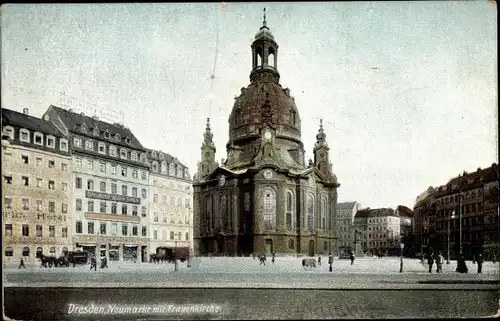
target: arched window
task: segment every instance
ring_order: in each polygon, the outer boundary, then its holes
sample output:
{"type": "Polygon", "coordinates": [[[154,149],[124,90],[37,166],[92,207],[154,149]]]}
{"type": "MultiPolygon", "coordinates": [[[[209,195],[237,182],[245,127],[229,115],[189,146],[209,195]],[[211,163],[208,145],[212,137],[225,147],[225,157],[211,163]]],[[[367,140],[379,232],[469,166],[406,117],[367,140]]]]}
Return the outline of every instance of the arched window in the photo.
{"type": "Polygon", "coordinates": [[[287,191],[286,194],[286,227],[290,229],[295,227],[295,205],[293,193],[291,191],[287,191]]]}
{"type": "Polygon", "coordinates": [[[154,173],[158,172],[158,164],[155,160],[154,162],[153,160],[152,167],[153,172],[156,172],[154,173]]]}
{"type": "Polygon", "coordinates": [[[224,230],[224,231],[228,231],[229,229],[228,211],[227,204],[227,197],[223,194],[220,199],[220,203],[219,220],[220,228],[224,230]]]}
{"type": "Polygon", "coordinates": [[[23,257],[28,257],[30,253],[29,247],[23,247],[22,254],[23,257]]]}
{"type": "Polygon", "coordinates": [[[55,256],[56,254],[56,248],[55,247],[51,247],[49,251],[51,256],[55,256]]]}
{"type": "Polygon", "coordinates": [[[37,258],[41,256],[42,254],[43,256],[43,251],[42,247],[37,247],[36,252],[36,256],[37,258]]]}
{"type": "Polygon", "coordinates": [[[206,211],[205,220],[205,226],[204,228],[207,233],[210,230],[214,229],[212,215],[212,204],[211,197],[207,197],[205,200],[205,206],[204,206],[206,211]]]}
{"type": "Polygon", "coordinates": [[[167,170],[166,162],[164,161],[162,161],[161,164],[161,173],[166,174],[167,170]]]}
{"type": "Polygon", "coordinates": [[[5,250],[5,256],[8,257],[12,257],[14,253],[12,247],[6,247],[5,250]]]}
{"type": "Polygon", "coordinates": [[[327,205],[326,198],[323,197],[321,203],[321,223],[320,221],[321,226],[321,230],[326,231],[327,227],[326,212],[327,214],[327,205]]]}
{"type": "Polygon", "coordinates": [[[270,187],[266,187],[264,190],[264,223],[265,229],[273,229],[275,228],[276,220],[276,193],[274,189],[270,187]]]}
{"type": "Polygon", "coordinates": [[[173,163],[170,163],[169,166],[169,175],[171,176],[175,176],[175,167],[173,163]]]}
{"type": "Polygon", "coordinates": [[[183,171],[181,166],[179,165],[177,165],[177,175],[175,175],[179,178],[182,178],[183,176],[183,171]]]}
{"type": "Polygon", "coordinates": [[[290,239],[288,243],[288,244],[289,249],[293,249],[291,250],[295,249],[294,242],[294,240],[290,239]]]}
{"type": "Polygon", "coordinates": [[[315,226],[314,213],[314,200],[312,195],[309,195],[307,199],[307,226],[308,230],[314,230],[315,226]]]}
{"type": "Polygon", "coordinates": [[[245,212],[250,212],[251,208],[251,202],[250,193],[248,192],[246,192],[244,196],[244,208],[245,212]]]}

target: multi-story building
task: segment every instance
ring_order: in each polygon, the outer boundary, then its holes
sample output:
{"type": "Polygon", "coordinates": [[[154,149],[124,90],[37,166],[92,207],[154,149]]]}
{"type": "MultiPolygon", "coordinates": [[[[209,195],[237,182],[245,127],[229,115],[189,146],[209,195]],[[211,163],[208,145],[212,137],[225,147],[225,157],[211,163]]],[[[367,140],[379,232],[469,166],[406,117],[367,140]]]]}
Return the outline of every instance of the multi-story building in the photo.
{"type": "Polygon", "coordinates": [[[364,254],[368,251],[367,241],[368,235],[367,230],[368,232],[368,219],[370,212],[370,208],[365,208],[367,209],[359,209],[356,213],[354,219],[354,225],[355,233],[357,230],[357,237],[359,240],[359,244],[364,254]]]}
{"type": "Polygon", "coordinates": [[[435,188],[424,201],[417,202],[414,209],[415,215],[414,230],[420,233],[417,237],[417,241],[423,252],[427,252],[431,250],[436,250],[446,253],[450,252],[451,259],[455,257],[461,252],[469,259],[477,253],[484,252],[486,258],[490,258],[494,254],[500,253],[499,235],[498,186],[499,176],[498,165],[494,163],[491,167],[484,169],[479,168],[473,173],[466,172],[452,179],[445,185],[435,188]]]}
{"type": "Polygon", "coordinates": [[[345,202],[343,203],[338,203],[337,206],[336,211],[337,241],[338,247],[337,249],[338,253],[342,253],[356,250],[355,249],[355,241],[359,241],[358,237],[359,233],[357,234],[355,233],[354,222],[354,218],[359,206],[358,202],[345,202]]]}
{"type": "Polygon", "coordinates": [[[431,185],[427,190],[420,194],[416,199],[413,212],[414,213],[412,230],[415,237],[416,253],[418,257],[423,254],[428,245],[429,222],[429,218],[427,214],[430,210],[432,195],[435,191],[431,185]]]}
{"type": "Polygon", "coordinates": [[[148,232],[149,167],[146,156],[146,151],[131,131],[122,125],[104,122],[95,117],[91,117],[50,105],[45,114],[55,126],[61,130],[69,138],[73,159],[73,197],[71,206],[73,210],[73,224],[71,228],[75,247],[89,252],[93,255],[106,256],[110,260],[139,260],[146,261],[148,256],[149,237],[148,232]]]}
{"type": "Polygon", "coordinates": [[[385,253],[391,252],[396,241],[399,245],[400,231],[400,219],[393,208],[381,208],[379,209],[370,209],[370,213],[367,222],[368,236],[367,240],[368,250],[374,253],[381,251],[385,253]]]}
{"type": "MultiPolygon", "coordinates": [[[[412,210],[405,206],[399,205],[396,210],[396,214],[400,219],[400,230],[401,240],[404,244],[404,252],[406,256],[414,256],[416,252],[415,243],[415,239],[413,233],[413,220],[414,214],[412,210]]],[[[400,245],[400,244],[394,243],[393,247],[396,252],[400,245]]]]}
{"type": "Polygon", "coordinates": [[[191,251],[193,246],[192,219],[192,183],[188,169],[174,157],[161,151],[147,150],[147,159],[150,166],[149,186],[149,219],[150,251],[155,254],[158,247],[189,247],[191,251]]]}
{"type": "Polygon", "coordinates": [[[68,204],[72,194],[71,177],[71,170],[72,164],[68,140],[63,133],[54,126],[46,117],[42,119],[28,115],[28,109],[24,109],[23,113],[2,108],[2,136],[10,142],[9,146],[2,152],[2,172],[3,176],[2,193],[2,209],[4,228],[3,236],[4,262],[8,263],[19,262],[21,257],[26,262],[34,262],[39,254],[58,256],[72,249],[71,234],[70,227],[72,223],[71,217],[72,209],[68,204]]]}

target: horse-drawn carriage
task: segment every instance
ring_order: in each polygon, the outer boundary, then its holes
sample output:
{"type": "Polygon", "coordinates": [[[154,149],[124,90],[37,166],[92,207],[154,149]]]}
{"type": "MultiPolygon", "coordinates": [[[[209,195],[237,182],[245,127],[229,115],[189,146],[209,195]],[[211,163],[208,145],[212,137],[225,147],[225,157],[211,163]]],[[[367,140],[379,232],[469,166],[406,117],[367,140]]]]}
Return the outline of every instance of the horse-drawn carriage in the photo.
{"type": "Polygon", "coordinates": [[[77,264],[86,264],[88,260],[88,253],[83,251],[77,252],[68,252],[58,258],[53,256],[46,256],[42,254],[37,255],[41,262],[41,267],[49,268],[56,267],[69,267],[72,263],[74,267],[77,264]]]}
{"type": "Polygon", "coordinates": [[[171,263],[176,259],[182,262],[186,261],[189,257],[189,248],[185,247],[170,248],[168,247],[160,247],[156,249],[156,254],[150,254],[149,263],[162,263],[166,262],[171,263]]]}

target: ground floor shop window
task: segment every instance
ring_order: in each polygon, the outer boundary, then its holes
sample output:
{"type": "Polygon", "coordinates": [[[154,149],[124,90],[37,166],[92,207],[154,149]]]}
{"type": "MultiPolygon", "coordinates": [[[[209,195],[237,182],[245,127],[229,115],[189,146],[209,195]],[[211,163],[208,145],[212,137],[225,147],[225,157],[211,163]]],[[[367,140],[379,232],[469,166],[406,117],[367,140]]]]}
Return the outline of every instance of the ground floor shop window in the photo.
{"type": "Polygon", "coordinates": [[[119,248],[120,247],[116,246],[117,247],[111,246],[109,252],[109,260],[112,261],[118,261],[119,259],[119,248]]]}
{"type": "Polygon", "coordinates": [[[124,246],[124,260],[132,261],[137,259],[137,246],[132,247],[124,246]]]}
{"type": "Polygon", "coordinates": [[[24,247],[22,251],[22,256],[24,257],[28,257],[30,253],[30,251],[28,247],[24,247]]]}

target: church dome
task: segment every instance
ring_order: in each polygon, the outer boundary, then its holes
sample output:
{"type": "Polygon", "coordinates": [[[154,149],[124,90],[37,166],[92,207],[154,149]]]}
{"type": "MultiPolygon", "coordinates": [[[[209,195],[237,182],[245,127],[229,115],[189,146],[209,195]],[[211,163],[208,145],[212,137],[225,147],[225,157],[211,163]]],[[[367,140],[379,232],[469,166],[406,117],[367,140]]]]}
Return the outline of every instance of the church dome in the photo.
{"type": "Polygon", "coordinates": [[[263,71],[254,76],[254,80],[247,88],[242,88],[239,96],[235,98],[235,102],[231,113],[229,117],[229,141],[238,145],[240,141],[260,137],[261,131],[265,126],[269,126],[275,129],[277,137],[287,138],[300,142],[301,138],[301,123],[298,111],[293,97],[291,97],[289,89],[285,89],[278,83],[273,81],[275,77],[274,73],[267,71],[263,71]]]}
{"type": "Polygon", "coordinates": [[[273,40],[274,40],[274,37],[270,30],[266,26],[262,26],[264,27],[261,27],[258,33],[256,34],[255,39],[256,40],[263,38],[267,38],[273,40]]]}

